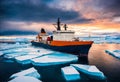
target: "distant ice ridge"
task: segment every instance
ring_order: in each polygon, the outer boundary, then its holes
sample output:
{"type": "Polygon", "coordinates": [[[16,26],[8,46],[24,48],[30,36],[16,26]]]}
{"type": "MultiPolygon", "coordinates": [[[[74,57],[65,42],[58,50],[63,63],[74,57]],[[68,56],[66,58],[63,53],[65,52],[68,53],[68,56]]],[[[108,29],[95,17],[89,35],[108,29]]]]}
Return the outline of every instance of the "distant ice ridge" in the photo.
{"type": "Polygon", "coordinates": [[[26,38],[15,38],[14,41],[22,43],[28,43],[30,41],[26,38]]]}
{"type": "Polygon", "coordinates": [[[95,33],[97,34],[93,34],[89,36],[76,36],[79,37],[80,40],[91,40],[95,42],[93,43],[99,43],[97,44],[102,43],[120,43],[120,33],[95,33]]]}
{"type": "Polygon", "coordinates": [[[105,50],[106,54],[107,52],[108,54],[113,56],[119,59],[120,59],[120,50],[116,50],[110,51],[112,50],[105,50]]]}

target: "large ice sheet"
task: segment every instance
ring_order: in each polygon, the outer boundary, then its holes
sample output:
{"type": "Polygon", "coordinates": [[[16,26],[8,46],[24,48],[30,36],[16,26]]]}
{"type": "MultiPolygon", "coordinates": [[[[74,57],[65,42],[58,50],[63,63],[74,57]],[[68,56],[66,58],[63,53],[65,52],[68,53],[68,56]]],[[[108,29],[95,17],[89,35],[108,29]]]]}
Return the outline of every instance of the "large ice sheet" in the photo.
{"type": "Polygon", "coordinates": [[[27,69],[17,73],[13,74],[10,78],[13,78],[21,76],[29,76],[40,79],[42,77],[40,75],[34,67],[27,69]]]}
{"type": "Polygon", "coordinates": [[[31,44],[26,44],[22,45],[18,44],[8,44],[8,45],[1,47],[0,46],[0,51],[11,49],[19,48],[23,48],[29,46],[31,44]]]}
{"type": "Polygon", "coordinates": [[[27,76],[20,76],[18,77],[17,77],[14,79],[10,81],[7,82],[43,82],[33,77],[27,76]]]}
{"type": "Polygon", "coordinates": [[[44,56],[37,58],[31,59],[33,65],[38,66],[46,66],[53,65],[64,64],[78,61],[78,60],[77,56],[72,55],[68,54],[60,53],[52,53],[54,54],[44,56]]]}
{"type": "Polygon", "coordinates": [[[43,56],[44,55],[46,55],[52,53],[52,51],[48,51],[46,52],[42,53],[44,52],[32,52],[28,54],[23,56],[15,57],[15,59],[18,63],[23,64],[30,64],[31,63],[31,59],[43,56]]]}
{"type": "Polygon", "coordinates": [[[71,66],[69,66],[61,68],[62,73],[66,81],[71,81],[80,80],[81,79],[80,74],[75,68],[71,66]]]}
{"type": "Polygon", "coordinates": [[[22,51],[22,48],[18,48],[20,49],[10,49],[2,51],[0,51],[1,52],[4,54],[8,54],[20,52],[22,51]]]}
{"type": "Polygon", "coordinates": [[[29,52],[20,52],[18,53],[14,53],[6,54],[5,53],[4,58],[11,59],[15,59],[13,58],[20,56],[25,55],[29,52]]]}
{"type": "Polygon", "coordinates": [[[104,74],[95,66],[93,65],[89,65],[75,64],[71,64],[71,66],[75,67],[77,70],[85,74],[90,78],[100,80],[106,79],[105,78],[104,74]]]}
{"type": "Polygon", "coordinates": [[[105,52],[119,59],[120,59],[120,50],[115,50],[113,51],[109,50],[105,50],[105,52]]]}
{"type": "Polygon", "coordinates": [[[36,52],[41,51],[39,49],[31,48],[26,47],[28,48],[23,48],[11,49],[6,50],[2,51],[0,51],[1,52],[4,54],[19,53],[24,52],[36,52]]]}

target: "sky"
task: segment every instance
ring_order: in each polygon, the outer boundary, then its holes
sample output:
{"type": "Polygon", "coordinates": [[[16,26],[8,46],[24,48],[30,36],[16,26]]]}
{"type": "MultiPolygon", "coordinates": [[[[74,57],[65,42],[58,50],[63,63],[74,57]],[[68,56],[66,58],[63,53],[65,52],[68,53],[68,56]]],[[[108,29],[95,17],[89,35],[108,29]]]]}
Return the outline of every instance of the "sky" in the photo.
{"type": "Polygon", "coordinates": [[[61,23],[66,24],[68,25],[68,29],[77,31],[82,32],[120,32],[120,0],[0,0],[0,35],[4,35],[9,34],[7,35],[18,34],[33,34],[39,32],[41,28],[45,28],[47,32],[48,31],[51,31],[56,30],[56,28],[52,25],[56,23],[58,17],[60,18],[61,22],[61,23]]]}

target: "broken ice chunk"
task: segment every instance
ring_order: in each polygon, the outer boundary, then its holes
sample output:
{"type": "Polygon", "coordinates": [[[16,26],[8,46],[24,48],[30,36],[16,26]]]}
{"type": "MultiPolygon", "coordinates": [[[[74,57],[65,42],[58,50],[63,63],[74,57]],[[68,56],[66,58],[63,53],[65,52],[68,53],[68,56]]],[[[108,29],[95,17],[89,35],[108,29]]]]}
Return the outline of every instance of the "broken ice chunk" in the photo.
{"type": "Polygon", "coordinates": [[[40,78],[42,77],[40,75],[34,67],[31,68],[27,69],[17,73],[13,74],[10,78],[14,78],[20,76],[29,76],[34,77],[39,79],[40,78]]]}
{"type": "Polygon", "coordinates": [[[69,66],[61,68],[62,73],[66,81],[73,81],[80,80],[81,79],[80,74],[75,68],[71,66],[69,66]]]}
{"type": "Polygon", "coordinates": [[[33,77],[27,76],[18,76],[20,77],[17,77],[14,79],[7,82],[43,82],[33,77]]]}
{"type": "Polygon", "coordinates": [[[106,54],[107,52],[108,54],[113,56],[119,59],[120,59],[120,50],[116,50],[112,51],[109,50],[105,50],[106,54]]]}
{"type": "Polygon", "coordinates": [[[77,70],[83,73],[90,78],[99,80],[103,80],[106,79],[106,78],[102,72],[95,66],[91,65],[87,65],[77,64],[71,64],[71,66],[75,67],[77,70]]]}

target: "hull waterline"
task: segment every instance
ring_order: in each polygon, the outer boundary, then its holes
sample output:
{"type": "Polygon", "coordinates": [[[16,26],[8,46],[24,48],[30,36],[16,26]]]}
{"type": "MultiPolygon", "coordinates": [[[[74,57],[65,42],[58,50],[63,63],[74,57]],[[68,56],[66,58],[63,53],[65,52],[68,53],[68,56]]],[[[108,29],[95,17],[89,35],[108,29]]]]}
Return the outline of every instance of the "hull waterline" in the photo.
{"type": "Polygon", "coordinates": [[[81,55],[87,55],[92,44],[82,45],[76,45],[62,46],[54,46],[42,43],[38,42],[31,42],[33,46],[45,48],[46,49],[50,49],[56,51],[68,53],[78,55],[78,56],[81,55]]]}

